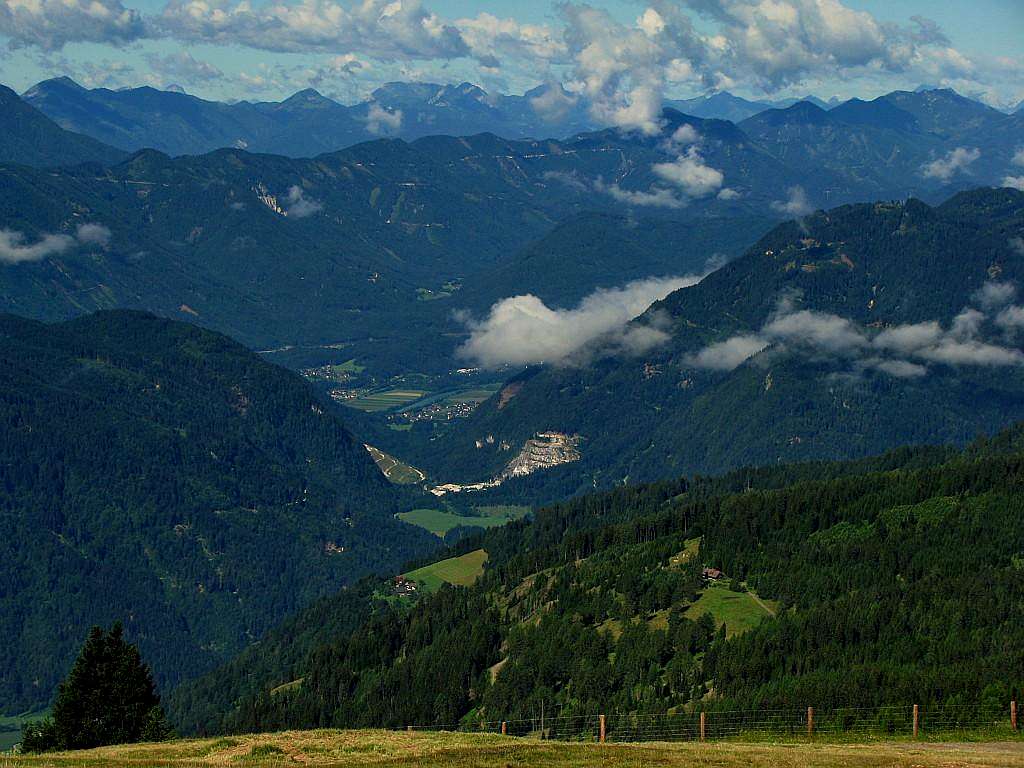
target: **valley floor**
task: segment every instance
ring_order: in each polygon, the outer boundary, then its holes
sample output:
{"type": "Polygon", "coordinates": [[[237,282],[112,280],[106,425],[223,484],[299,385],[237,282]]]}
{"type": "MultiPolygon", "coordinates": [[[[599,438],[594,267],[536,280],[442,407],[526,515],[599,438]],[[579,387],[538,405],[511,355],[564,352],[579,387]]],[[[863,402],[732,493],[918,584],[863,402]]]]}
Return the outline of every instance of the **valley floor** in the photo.
{"type": "Polygon", "coordinates": [[[596,766],[611,768],[647,768],[653,766],[698,766],[702,768],[918,768],[1024,768],[1024,742],[933,743],[891,742],[857,743],[709,743],[577,744],[519,739],[493,735],[324,730],[283,732],[216,739],[180,740],[163,744],[146,744],[40,756],[0,757],[0,768],[79,768],[132,766],[138,768],[246,765],[253,766],[307,765],[312,766],[418,766],[426,768],[484,767],[577,768],[596,766]]]}

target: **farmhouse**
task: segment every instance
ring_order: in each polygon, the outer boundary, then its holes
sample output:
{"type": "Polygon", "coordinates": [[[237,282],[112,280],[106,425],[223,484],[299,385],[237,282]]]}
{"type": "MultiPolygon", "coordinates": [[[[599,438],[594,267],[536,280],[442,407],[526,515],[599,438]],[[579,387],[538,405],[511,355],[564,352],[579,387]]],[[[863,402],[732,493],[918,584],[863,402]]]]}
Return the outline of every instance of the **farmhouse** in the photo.
{"type": "Polygon", "coordinates": [[[407,595],[405,596],[416,594],[419,585],[414,581],[410,580],[403,576],[399,575],[394,578],[394,590],[395,594],[400,596],[407,595]]]}
{"type": "Polygon", "coordinates": [[[717,568],[704,567],[702,572],[702,576],[705,580],[712,581],[721,579],[724,574],[717,568]]]}

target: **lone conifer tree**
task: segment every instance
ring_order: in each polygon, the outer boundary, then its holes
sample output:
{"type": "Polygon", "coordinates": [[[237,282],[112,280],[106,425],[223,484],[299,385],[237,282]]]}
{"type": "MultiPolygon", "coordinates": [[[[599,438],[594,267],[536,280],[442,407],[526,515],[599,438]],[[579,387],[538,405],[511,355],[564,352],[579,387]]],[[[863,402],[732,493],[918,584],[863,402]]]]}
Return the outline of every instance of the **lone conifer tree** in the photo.
{"type": "Polygon", "coordinates": [[[136,647],[124,640],[122,624],[116,622],[108,633],[98,626],[92,629],[67,678],[60,685],[54,706],[52,719],[26,726],[22,746],[25,751],[42,751],[56,749],[85,749],[104,745],[166,739],[170,733],[149,668],[142,660],[136,647]]]}

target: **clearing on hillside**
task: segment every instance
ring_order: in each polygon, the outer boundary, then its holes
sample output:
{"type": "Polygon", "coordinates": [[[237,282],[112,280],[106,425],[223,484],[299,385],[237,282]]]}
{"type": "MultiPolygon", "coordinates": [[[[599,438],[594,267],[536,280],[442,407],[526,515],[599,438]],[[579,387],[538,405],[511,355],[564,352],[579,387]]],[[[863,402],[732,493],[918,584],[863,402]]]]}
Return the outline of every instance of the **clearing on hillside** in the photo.
{"type": "Polygon", "coordinates": [[[419,526],[441,537],[454,528],[462,526],[485,528],[497,527],[521,518],[530,512],[530,506],[483,506],[474,508],[479,516],[464,516],[445,510],[426,508],[415,509],[408,512],[399,513],[397,517],[408,523],[419,526]]]}
{"type": "Polygon", "coordinates": [[[655,768],[663,766],[702,766],[708,768],[968,768],[1024,768],[1024,746],[1020,742],[947,744],[943,743],[877,742],[868,744],[788,743],[683,743],[595,744],[554,742],[487,734],[462,733],[316,730],[174,741],[166,743],[116,746],[84,751],[33,756],[0,757],[0,768],[20,768],[50,766],[54,768],[141,768],[304,765],[322,767],[386,766],[393,768],[489,768],[514,765],[518,768],[655,768]]]}
{"type": "Polygon", "coordinates": [[[445,583],[460,586],[470,586],[482,575],[487,554],[482,548],[461,556],[440,561],[404,574],[407,579],[414,580],[423,584],[428,591],[434,591],[438,589],[445,583]]]}
{"type": "Polygon", "coordinates": [[[748,631],[765,619],[776,614],[779,606],[771,601],[762,600],[749,591],[735,592],[722,583],[712,583],[702,593],[697,601],[686,610],[685,617],[695,620],[705,613],[709,613],[714,618],[716,627],[726,624],[726,632],[729,637],[748,631]]]}
{"type": "Polygon", "coordinates": [[[363,444],[378,467],[388,480],[399,485],[409,485],[424,481],[427,477],[424,472],[410,465],[403,462],[371,445],[363,444]]]}

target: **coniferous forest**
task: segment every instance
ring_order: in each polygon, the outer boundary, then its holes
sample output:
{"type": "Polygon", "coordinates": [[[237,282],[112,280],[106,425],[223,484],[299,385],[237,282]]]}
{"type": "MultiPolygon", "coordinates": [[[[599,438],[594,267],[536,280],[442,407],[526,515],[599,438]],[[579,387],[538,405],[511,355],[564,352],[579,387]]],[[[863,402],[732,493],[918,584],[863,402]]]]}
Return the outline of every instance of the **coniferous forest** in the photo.
{"type": "Polygon", "coordinates": [[[250,731],[300,727],[402,726],[535,717],[542,708],[565,715],[617,712],[658,713],[690,707],[733,709],[971,703],[1003,706],[1024,683],[1024,428],[1017,428],[958,452],[931,448],[905,449],[860,462],[796,465],[626,488],[542,508],[534,518],[460,542],[454,553],[483,547],[490,556],[483,577],[471,588],[445,588],[411,604],[382,600],[380,583],[367,582],[300,615],[230,665],[174,692],[169,711],[186,732],[250,731]],[[740,631],[694,608],[708,590],[754,591],[776,614],[740,631]],[[708,586],[702,574],[705,566],[722,570],[724,583],[708,586]],[[254,668],[263,679],[254,687],[250,674],[254,668]]]}

